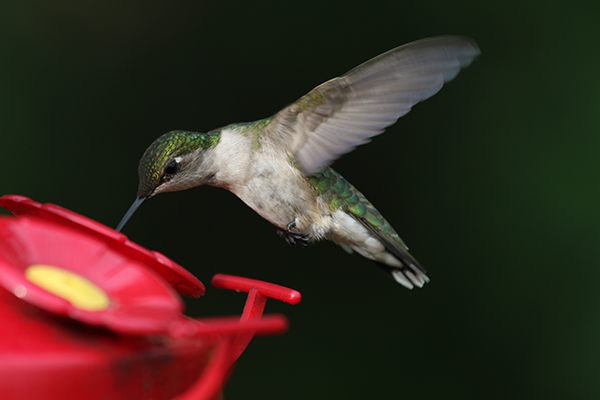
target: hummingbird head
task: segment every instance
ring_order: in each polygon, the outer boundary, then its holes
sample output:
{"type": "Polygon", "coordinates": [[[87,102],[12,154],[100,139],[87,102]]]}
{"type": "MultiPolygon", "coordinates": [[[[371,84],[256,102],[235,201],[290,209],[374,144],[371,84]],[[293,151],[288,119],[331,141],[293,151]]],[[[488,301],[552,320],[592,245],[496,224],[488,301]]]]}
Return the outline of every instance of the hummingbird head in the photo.
{"type": "Polygon", "coordinates": [[[211,173],[208,168],[202,168],[206,152],[217,144],[220,138],[219,132],[215,131],[207,133],[203,133],[180,131],[171,131],[159,137],[147,148],[140,160],[138,168],[139,182],[137,198],[125,215],[115,230],[120,231],[133,214],[145,200],[159,193],[182,190],[201,185],[209,181],[211,173]]]}

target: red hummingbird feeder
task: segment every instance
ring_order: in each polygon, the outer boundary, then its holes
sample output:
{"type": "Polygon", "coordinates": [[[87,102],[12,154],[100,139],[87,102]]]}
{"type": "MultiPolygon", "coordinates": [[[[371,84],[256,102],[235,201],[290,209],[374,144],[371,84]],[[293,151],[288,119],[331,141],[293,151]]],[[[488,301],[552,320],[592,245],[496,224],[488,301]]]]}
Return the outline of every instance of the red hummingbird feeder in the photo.
{"type": "Polygon", "coordinates": [[[56,400],[145,399],[209,400],[218,398],[235,362],[255,335],[280,334],[288,328],[288,320],[282,315],[263,315],[267,297],[297,305],[301,298],[300,292],[266,282],[219,274],[211,281],[215,287],[249,293],[241,317],[193,319],[183,315],[184,307],[177,293],[196,298],[204,294],[204,285],[189,272],[160,253],[148,250],[128,240],[126,236],[102,224],[53,204],[40,204],[22,196],[8,195],[0,197],[0,205],[19,217],[0,216],[0,315],[3,325],[0,335],[0,392],[3,400],[24,399],[56,400]]]}

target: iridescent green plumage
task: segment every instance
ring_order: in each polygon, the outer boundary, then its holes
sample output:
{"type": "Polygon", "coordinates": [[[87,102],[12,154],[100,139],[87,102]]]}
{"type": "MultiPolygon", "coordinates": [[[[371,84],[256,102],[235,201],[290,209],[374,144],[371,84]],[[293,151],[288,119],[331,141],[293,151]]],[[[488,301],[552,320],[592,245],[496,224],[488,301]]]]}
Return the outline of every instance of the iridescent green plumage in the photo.
{"type": "Polygon", "coordinates": [[[352,215],[371,230],[376,232],[395,245],[406,250],[407,246],[405,244],[392,227],[372,204],[355,188],[338,173],[328,166],[323,171],[314,175],[306,177],[308,182],[330,207],[331,211],[335,211],[339,209],[352,215]]]}
{"type": "MultiPolygon", "coordinates": [[[[408,251],[407,246],[387,221],[367,199],[338,173],[329,167],[325,167],[323,171],[313,175],[305,177],[307,181],[333,212],[340,210],[351,216],[366,228],[372,236],[378,239],[388,252],[402,262],[403,266],[399,269],[384,262],[375,260],[382,268],[393,276],[400,282],[406,285],[405,281],[397,276],[398,270],[412,281],[412,277],[421,276],[412,282],[422,284],[428,281],[425,270],[408,251]]],[[[412,287],[411,282],[406,287],[412,287]]]]}
{"type": "Polygon", "coordinates": [[[233,124],[223,129],[234,127],[238,128],[240,127],[244,129],[242,134],[246,136],[247,135],[252,135],[253,140],[252,145],[252,149],[255,150],[259,149],[261,146],[260,138],[264,135],[264,129],[271,122],[271,118],[267,118],[256,121],[247,123],[243,123],[233,124]]]}
{"type": "Polygon", "coordinates": [[[206,133],[180,131],[171,131],[161,136],[157,139],[148,147],[140,161],[138,168],[138,172],[140,179],[140,185],[138,189],[138,198],[144,197],[156,186],[159,181],[164,168],[166,164],[169,160],[199,148],[208,149],[217,145],[220,138],[220,131],[216,130],[206,133]]]}

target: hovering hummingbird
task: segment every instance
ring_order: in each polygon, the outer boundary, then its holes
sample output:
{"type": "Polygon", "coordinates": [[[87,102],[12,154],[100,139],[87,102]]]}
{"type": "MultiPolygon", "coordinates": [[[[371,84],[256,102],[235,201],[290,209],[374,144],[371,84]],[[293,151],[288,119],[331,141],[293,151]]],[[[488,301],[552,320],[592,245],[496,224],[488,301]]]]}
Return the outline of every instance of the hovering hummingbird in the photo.
{"type": "Polygon", "coordinates": [[[139,162],[139,186],[136,199],[117,227],[118,232],[144,201],[160,193],[183,190],[202,185],[225,188],[236,195],[257,213],[277,227],[279,235],[292,245],[325,239],[332,240],[349,252],[354,251],[376,262],[398,282],[408,288],[421,287],[429,281],[424,268],[408,253],[408,248],[391,226],[363,195],[329,166],[338,157],[369,141],[408,112],[415,104],[432,96],[480,54],[475,42],[468,38],[456,36],[443,36],[420,40],[398,47],[376,57],[341,76],[325,82],[273,116],[256,122],[232,124],[206,133],[183,131],[172,131],[161,136],[150,145],[139,162]]]}

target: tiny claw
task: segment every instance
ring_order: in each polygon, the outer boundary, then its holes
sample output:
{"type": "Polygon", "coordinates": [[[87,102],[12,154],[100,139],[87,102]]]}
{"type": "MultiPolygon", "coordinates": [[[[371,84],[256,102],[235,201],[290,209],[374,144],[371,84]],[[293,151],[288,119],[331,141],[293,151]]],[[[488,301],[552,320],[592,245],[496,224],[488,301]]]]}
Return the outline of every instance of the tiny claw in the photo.
{"type": "Polygon", "coordinates": [[[287,225],[286,230],[281,229],[277,229],[277,234],[283,239],[291,246],[295,246],[299,244],[303,246],[307,246],[309,239],[309,235],[301,232],[296,229],[296,222],[292,222],[287,225]]]}

